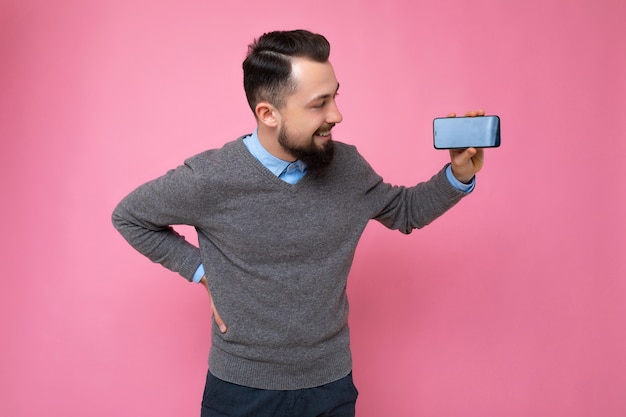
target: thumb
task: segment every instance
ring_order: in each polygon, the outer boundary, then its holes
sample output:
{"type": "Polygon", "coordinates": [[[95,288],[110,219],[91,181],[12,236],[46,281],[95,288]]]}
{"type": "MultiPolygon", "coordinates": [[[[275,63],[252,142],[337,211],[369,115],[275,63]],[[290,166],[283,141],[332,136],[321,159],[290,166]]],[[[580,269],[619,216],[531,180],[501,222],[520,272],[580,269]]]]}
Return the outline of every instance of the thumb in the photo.
{"type": "Polygon", "coordinates": [[[469,159],[471,159],[477,153],[477,149],[472,147],[468,148],[464,151],[465,156],[469,159]]]}

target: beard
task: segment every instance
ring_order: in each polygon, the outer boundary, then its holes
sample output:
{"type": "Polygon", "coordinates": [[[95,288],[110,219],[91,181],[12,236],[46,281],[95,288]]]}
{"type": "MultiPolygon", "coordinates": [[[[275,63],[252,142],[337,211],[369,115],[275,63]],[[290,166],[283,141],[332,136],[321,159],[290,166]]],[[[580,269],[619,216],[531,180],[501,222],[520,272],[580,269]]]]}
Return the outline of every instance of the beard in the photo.
{"type": "Polygon", "coordinates": [[[301,161],[306,164],[308,170],[315,172],[319,172],[328,166],[332,162],[334,155],[334,143],[331,137],[322,144],[324,145],[318,146],[312,139],[309,145],[296,145],[292,137],[283,125],[278,136],[278,141],[284,150],[301,161]]]}

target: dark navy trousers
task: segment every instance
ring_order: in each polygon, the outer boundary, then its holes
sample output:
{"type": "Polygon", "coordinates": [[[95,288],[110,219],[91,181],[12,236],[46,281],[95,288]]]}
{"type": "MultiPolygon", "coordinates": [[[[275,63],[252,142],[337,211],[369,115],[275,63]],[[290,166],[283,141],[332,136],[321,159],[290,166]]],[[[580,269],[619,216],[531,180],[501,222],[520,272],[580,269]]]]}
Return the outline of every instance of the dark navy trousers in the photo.
{"type": "Polygon", "coordinates": [[[339,380],[322,386],[306,389],[285,391],[267,390],[245,387],[220,380],[208,372],[202,403],[201,417],[355,417],[355,405],[358,394],[351,374],[339,380]]]}

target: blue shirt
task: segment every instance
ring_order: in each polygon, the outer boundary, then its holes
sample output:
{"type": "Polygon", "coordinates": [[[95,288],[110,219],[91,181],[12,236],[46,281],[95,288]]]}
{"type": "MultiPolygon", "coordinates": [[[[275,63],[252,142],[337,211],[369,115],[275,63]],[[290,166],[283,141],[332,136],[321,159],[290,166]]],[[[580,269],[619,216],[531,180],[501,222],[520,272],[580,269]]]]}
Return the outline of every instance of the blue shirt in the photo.
{"type": "MultiPolygon", "coordinates": [[[[279,159],[267,151],[260,142],[258,136],[258,130],[255,129],[253,133],[242,140],[253,156],[275,175],[284,181],[290,184],[294,184],[304,177],[307,169],[306,164],[298,160],[290,162],[279,159]]],[[[475,183],[474,177],[469,184],[462,183],[453,175],[451,165],[446,168],[446,175],[448,180],[452,186],[461,191],[469,193],[474,189],[475,183]]],[[[193,282],[197,283],[201,280],[205,273],[202,263],[193,275],[193,282]]]]}

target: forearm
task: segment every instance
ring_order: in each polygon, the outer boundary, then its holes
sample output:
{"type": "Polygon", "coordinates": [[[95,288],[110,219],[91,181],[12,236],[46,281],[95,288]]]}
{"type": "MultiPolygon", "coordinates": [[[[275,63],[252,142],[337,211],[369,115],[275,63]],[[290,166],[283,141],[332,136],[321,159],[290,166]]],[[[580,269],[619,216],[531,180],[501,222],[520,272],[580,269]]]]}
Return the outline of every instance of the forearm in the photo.
{"type": "Polygon", "coordinates": [[[199,188],[192,169],[187,165],[183,165],[163,176],[142,185],[126,196],[115,208],[112,217],[113,224],[131,246],[154,262],[158,263],[190,280],[201,263],[199,250],[171,227],[178,224],[195,225],[199,221],[197,216],[206,205],[197,198],[199,188]]]}
{"type": "Polygon", "coordinates": [[[201,262],[199,249],[190,243],[170,226],[162,226],[158,227],[140,218],[121,202],[113,213],[112,220],[115,227],[132,247],[155,263],[159,263],[168,269],[178,273],[190,281],[201,262]]]}
{"type": "Polygon", "coordinates": [[[412,187],[394,187],[390,189],[396,193],[382,212],[375,218],[387,227],[398,230],[404,233],[409,233],[416,228],[421,228],[429,224],[451,208],[467,194],[453,186],[448,179],[446,173],[446,167],[427,181],[412,187]]]}

